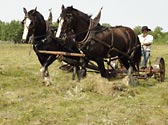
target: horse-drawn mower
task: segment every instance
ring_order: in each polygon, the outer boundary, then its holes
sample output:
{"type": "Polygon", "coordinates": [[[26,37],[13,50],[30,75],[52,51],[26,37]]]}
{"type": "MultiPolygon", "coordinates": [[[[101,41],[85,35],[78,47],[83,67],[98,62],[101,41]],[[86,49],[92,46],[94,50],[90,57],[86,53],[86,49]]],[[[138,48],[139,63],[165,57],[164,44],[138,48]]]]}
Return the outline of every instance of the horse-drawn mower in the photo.
{"type": "MultiPolygon", "coordinates": [[[[151,65],[151,63],[149,63],[149,66],[145,68],[141,69],[140,67],[139,73],[135,75],[132,75],[138,79],[144,79],[144,80],[152,77],[152,76],[157,80],[160,82],[164,82],[165,76],[165,63],[164,58],[160,57],[157,57],[155,61],[154,65],[151,65]]],[[[114,62],[116,63],[115,59],[116,60],[118,59],[118,57],[114,57],[109,60],[105,60],[106,63],[107,61],[107,67],[108,67],[107,69],[109,72],[117,74],[119,76],[126,76],[125,71],[126,73],[125,67],[124,70],[122,66],[115,66],[111,63],[114,62]]],[[[68,56],[74,56],[83,57],[86,55],[84,54],[76,53],[72,53],[56,51],[48,51],[40,50],[39,53],[52,54],[53,54],[57,56],[57,55],[68,56]]],[[[89,63],[88,68],[96,71],[97,73],[98,71],[98,66],[93,63],[89,63]]]]}
{"type": "Polygon", "coordinates": [[[160,82],[164,82],[165,76],[165,63],[164,58],[160,57],[157,57],[153,66],[151,64],[146,68],[142,69],[141,68],[139,72],[144,73],[137,76],[135,76],[139,79],[146,79],[151,77],[154,76],[154,78],[160,82]]]}

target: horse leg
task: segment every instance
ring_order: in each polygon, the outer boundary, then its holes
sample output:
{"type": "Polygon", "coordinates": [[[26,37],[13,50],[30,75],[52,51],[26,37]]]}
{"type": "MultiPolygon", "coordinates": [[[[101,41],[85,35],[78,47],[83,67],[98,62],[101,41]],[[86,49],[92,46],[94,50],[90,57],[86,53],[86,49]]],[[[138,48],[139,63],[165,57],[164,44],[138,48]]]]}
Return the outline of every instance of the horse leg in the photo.
{"type": "Polygon", "coordinates": [[[52,84],[49,74],[48,67],[48,66],[53,63],[53,61],[57,58],[55,56],[51,55],[45,60],[45,62],[40,64],[42,64],[42,67],[40,71],[41,71],[42,75],[43,81],[47,87],[48,86],[52,84]]]}
{"type": "Polygon", "coordinates": [[[139,66],[136,65],[138,64],[135,64],[131,59],[130,64],[133,68],[133,71],[138,72],[139,70],[139,66]]]}
{"type": "Polygon", "coordinates": [[[81,69],[78,70],[77,74],[79,79],[84,78],[85,78],[87,74],[86,67],[88,64],[89,60],[85,58],[81,58],[80,60],[81,64],[82,62],[81,69]]]}
{"type": "Polygon", "coordinates": [[[78,66],[73,66],[73,69],[72,80],[75,80],[75,76],[77,75],[79,82],[80,80],[80,78],[78,73],[80,69],[78,66]]]}
{"type": "Polygon", "coordinates": [[[85,67],[81,67],[81,70],[79,67],[79,70],[77,72],[77,76],[79,81],[83,78],[87,77],[86,76],[86,68],[85,67]]]}
{"type": "Polygon", "coordinates": [[[48,67],[43,66],[40,70],[40,71],[42,74],[43,81],[46,86],[48,86],[52,84],[50,78],[49,74],[48,67]]]}
{"type": "Polygon", "coordinates": [[[102,58],[98,58],[95,60],[99,68],[101,75],[101,77],[108,78],[110,78],[109,75],[108,71],[105,69],[104,62],[102,58]]]}
{"type": "Polygon", "coordinates": [[[75,66],[73,66],[73,71],[72,76],[72,80],[75,80],[75,75],[77,74],[77,70],[75,66]]]}
{"type": "Polygon", "coordinates": [[[141,49],[139,51],[137,50],[137,51],[135,51],[131,54],[131,59],[133,60],[131,61],[131,65],[134,65],[132,66],[133,67],[133,69],[137,75],[139,75],[139,64],[141,59],[141,53],[140,52],[141,52],[141,49]],[[139,51],[140,51],[140,52],[139,51]],[[138,52],[139,52],[139,53],[138,52]]]}
{"type": "Polygon", "coordinates": [[[121,63],[121,65],[122,63],[127,70],[128,70],[130,66],[127,58],[123,57],[121,58],[119,58],[121,63]]]}
{"type": "Polygon", "coordinates": [[[81,68],[77,66],[73,66],[73,69],[72,80],[76,80],[75,79],[76,74],[79,82],[81,79],[82,77],[83,79],[86,75],[86,68],[79,69],[81,68]]]}
{"type": "Polygon", "coordinates": [[[128,59],[123,57],[124,58],[120,58],[120,61],[128,71],[128,73],[131,71],[132,73],[132,70],[128,70],[130,69],[128,68],[132,69],[133,67],[133,71],[134,71],[138,73],[138,71],[135,65],[135,64],[132,59],[128,61],[128,59]],[[132,67],[130,67],[130,66],[131,66],[132,67]]]}
{"type": "Polygon", "coordinates": [[[139,64],[136,63],[131,60],[130,63],[131,67],[133,68],[133,72],[135,75],[139,75],[139,64]]]}

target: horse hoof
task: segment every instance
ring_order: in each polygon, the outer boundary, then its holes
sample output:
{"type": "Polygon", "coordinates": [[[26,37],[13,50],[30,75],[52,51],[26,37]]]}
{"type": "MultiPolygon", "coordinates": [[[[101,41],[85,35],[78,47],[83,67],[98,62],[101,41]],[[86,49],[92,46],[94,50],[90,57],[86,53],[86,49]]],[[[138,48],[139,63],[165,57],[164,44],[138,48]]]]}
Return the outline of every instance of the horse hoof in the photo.
{"type": "Polygon", "coordinates": [[[73,78],[72,76],[72,80],[75,80],[74,76],[73,78]]]}
{"type": "Polygon", "coordinates": [[[45,86],[49,86],[53,84],[51,82],[47,82],[46,84],[45,82],[45,86]]]}
{"type": "Polygon", "coordinates": [[[45,77],[43,81],[43,83],[45,86],[49,86],[53,84],[52,83],[48,77],[45,77]]]}
{"type": "Polygon", "coordinates": [[[80,79],[78,79],[77,82],[80,82],[80,79]]]}
{"type": "Polygon", "coordinates": [[[48,82],[44,81],[42,82],[44,86],[48,86],[52,85],[52,82],[48,82]]]}

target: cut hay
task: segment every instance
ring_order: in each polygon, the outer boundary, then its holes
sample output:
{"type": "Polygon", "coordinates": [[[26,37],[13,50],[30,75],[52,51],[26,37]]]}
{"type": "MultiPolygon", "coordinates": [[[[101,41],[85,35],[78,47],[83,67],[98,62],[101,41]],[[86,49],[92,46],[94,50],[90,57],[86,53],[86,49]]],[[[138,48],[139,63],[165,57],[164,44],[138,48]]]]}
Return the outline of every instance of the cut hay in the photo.
{"type": "MultiPolygon", "coordinates": [[[[92,79],[93,75],[94,74],[89,74],[86,79],[80,80],[82,81],[75,86],[78,88],[80,88],[80,95],[82,90],[82,92],[93,92],[98,93],[103,95],[112,96],[116,95],[116,93],[119,94],[123,94],[121,95],[125,94],[123,95],[130,93],[130,91],[132,91],[129,86],[128,87],[126,83],[125,85],[125,81],[124,79],[126,78],[122,79],[114,79],[111,81],[108,80],[98,75],[94,75],[94,79],[92,79]]],[[[76,89],[75,87],[74,90],[76,89]]],[[[131,93],[132,95],[132,92],[131,93]]]]}

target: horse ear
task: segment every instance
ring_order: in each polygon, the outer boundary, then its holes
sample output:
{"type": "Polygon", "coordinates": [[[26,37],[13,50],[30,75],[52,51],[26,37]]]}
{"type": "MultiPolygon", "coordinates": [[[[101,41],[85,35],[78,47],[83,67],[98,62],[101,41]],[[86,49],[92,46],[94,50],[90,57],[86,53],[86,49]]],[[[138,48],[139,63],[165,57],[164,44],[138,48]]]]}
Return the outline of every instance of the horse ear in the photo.
{"type": "Polygon", "coordinates": [[[26,16],[27,12],[26,8],[23,8],[23,10],[26,16]]]}
{"type": "Polygon", "coordinates": [[[61,8],[62,10],[66,8],[64,6],[63,3],[61,8]]]}
{"type": "Polygon", "coordinates": [[[95,18],[93,20],[94,25],[93,23],[94,27],[97,26],[100,20],[101,16],[101,13],[102,7],[99,12],[95,18]]]}
{"type": "Polygon", "coordinates": [[[34,11],[37,11],[37,7],[35,7],[34,11]]]}
{"type": "Polygon", "coordinates": [[[32,14],[34,15],[37,10],[37,8],[36,6],[32,14]]]}
{"type": "Polygon", "coordinates": [[[49,12],[48,23],[49,21],[52,25],[52,14],[51,9],[49,9],[50,13],[49,12]]]}

